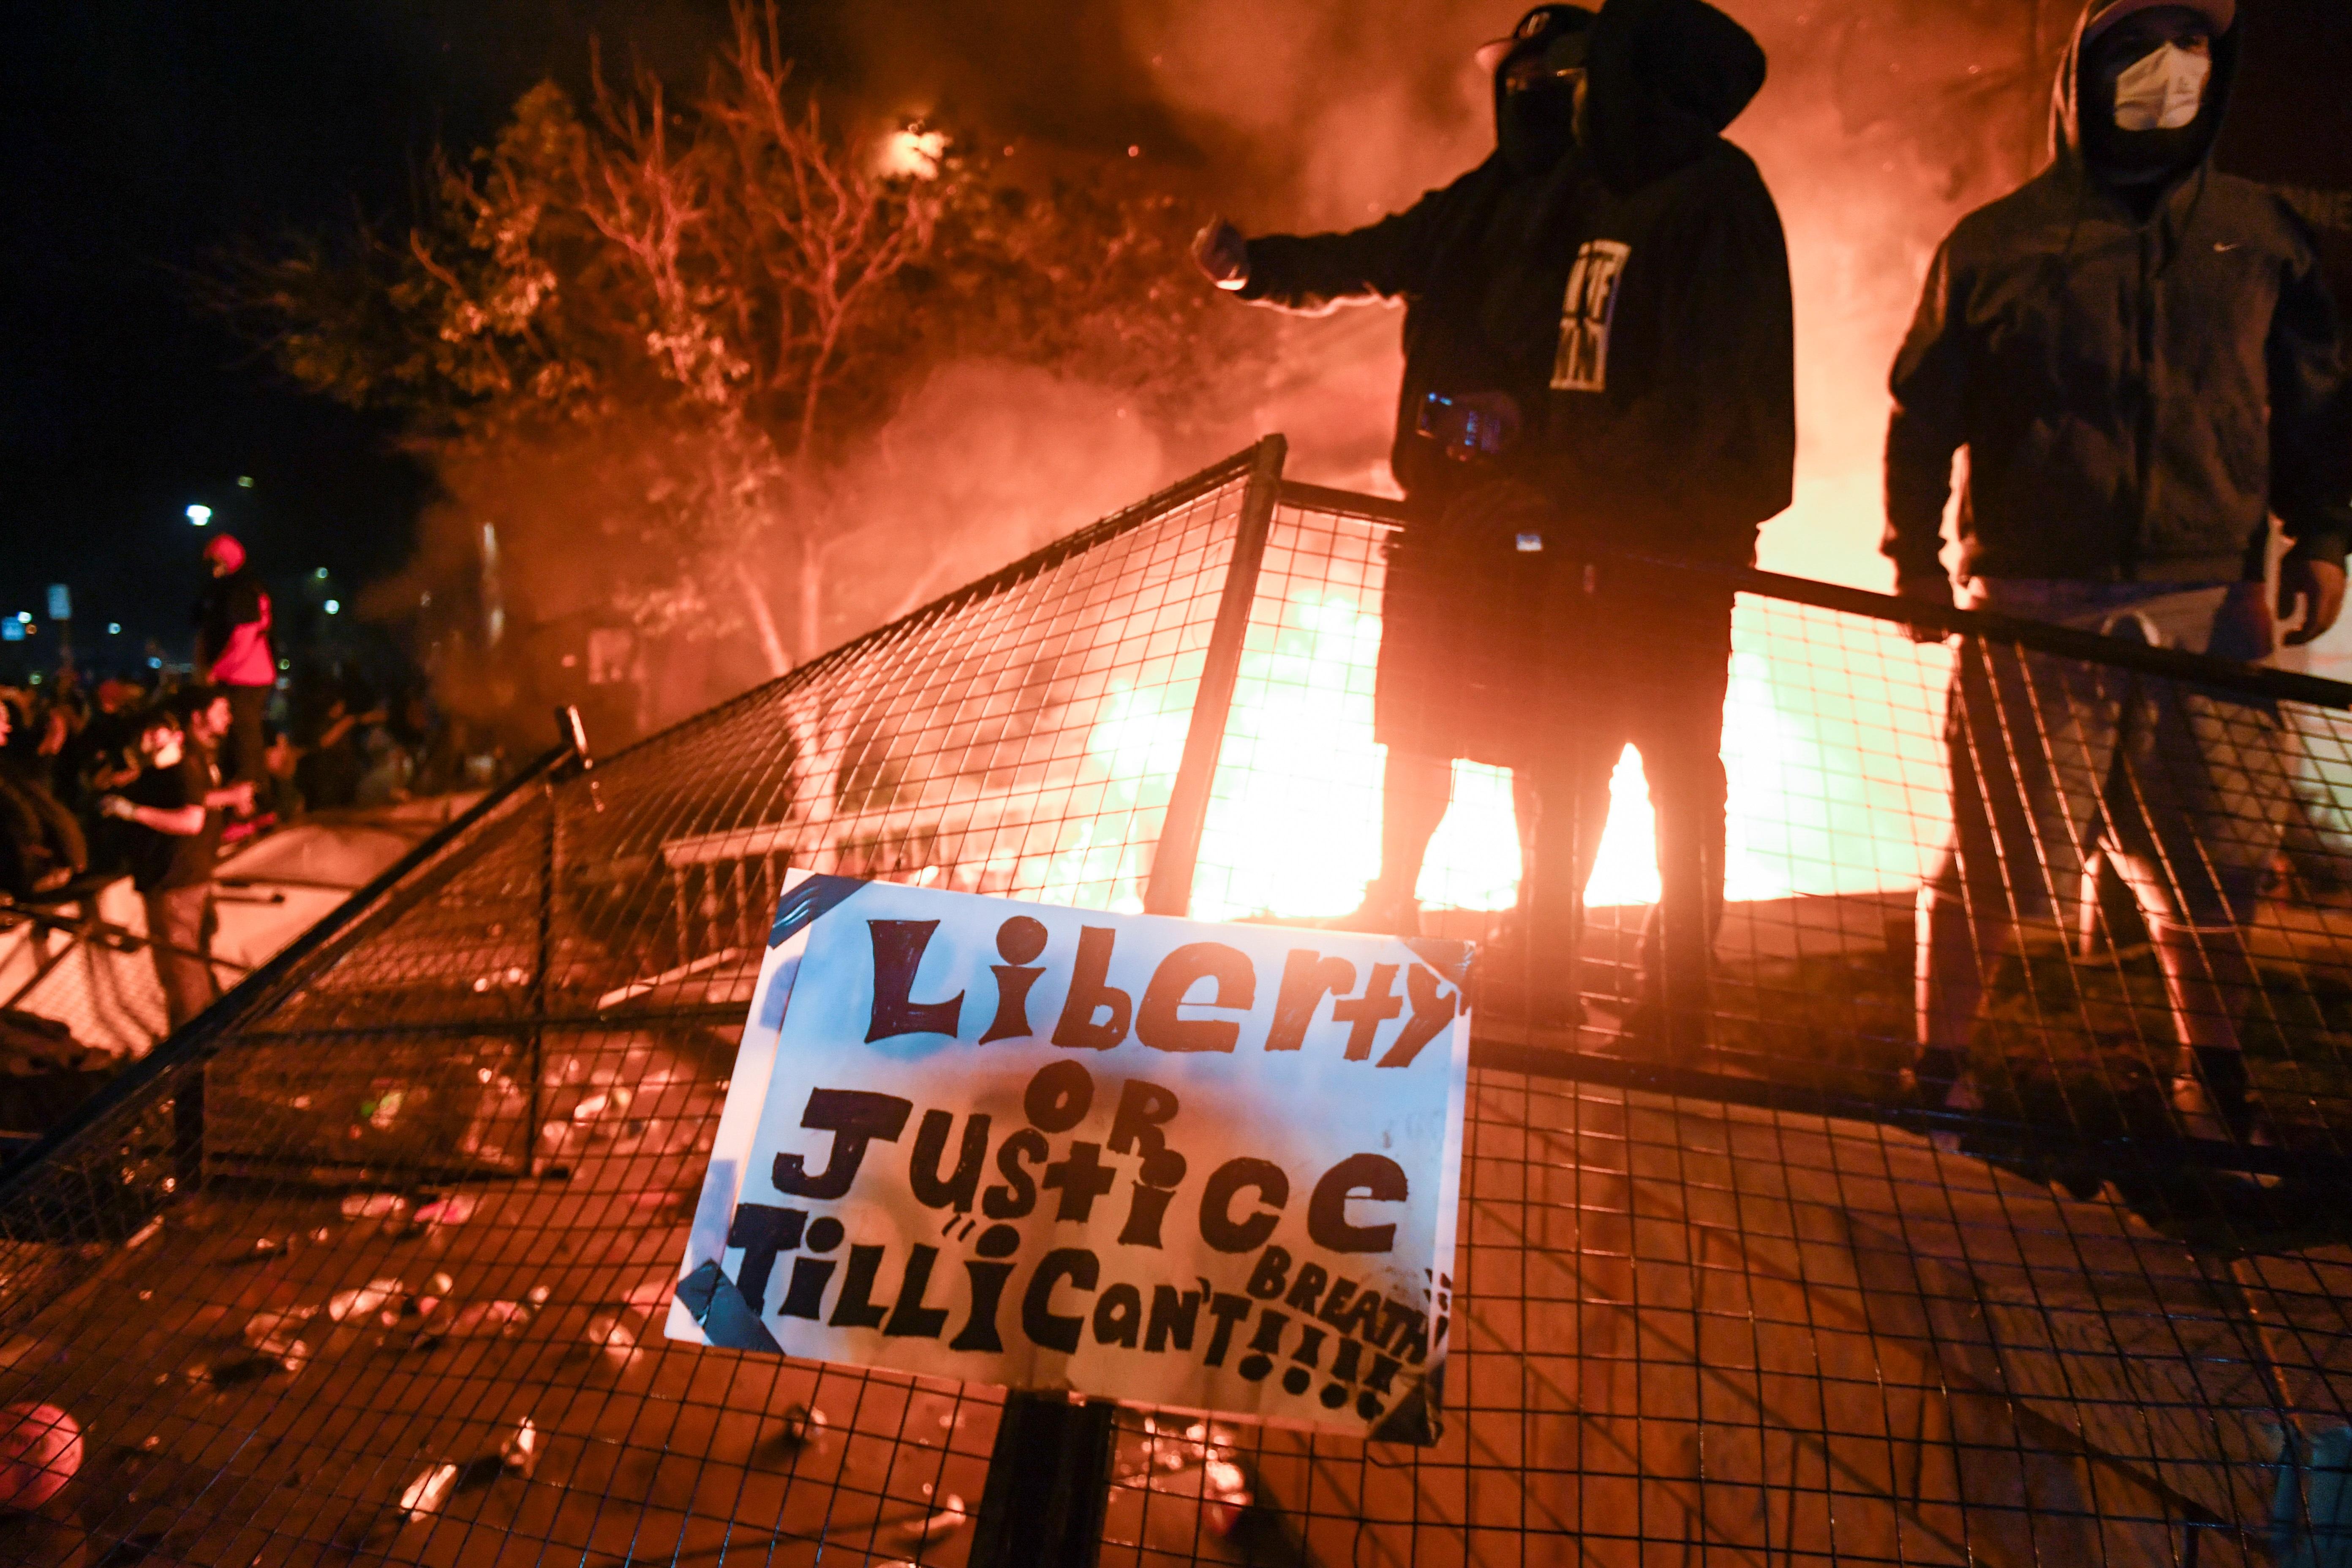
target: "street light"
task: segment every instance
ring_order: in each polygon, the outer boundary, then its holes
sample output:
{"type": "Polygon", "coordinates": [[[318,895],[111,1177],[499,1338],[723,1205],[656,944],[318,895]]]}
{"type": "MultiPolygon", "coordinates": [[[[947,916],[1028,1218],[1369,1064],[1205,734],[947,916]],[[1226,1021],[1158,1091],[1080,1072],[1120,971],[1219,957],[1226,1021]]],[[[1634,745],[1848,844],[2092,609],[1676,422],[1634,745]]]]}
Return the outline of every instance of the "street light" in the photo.
{"type": "Polygon", "coordinates": [[[192,503],[185,508],[185,514],[192,524],[200,528],[207,526],[213,514],[213,509],[201,503],[192,503]]]}
{"type": "Polygon", "coordinates": [[[108,633],[111,636],[121,636],[121,623],[110,621],[108,625],[108,633]]]}
{"type": "Polygon", "coordinates": [[[341,605],[339,599],[330,598],[325,601],[324,605],[325,612],[330,615],[334,615],[340,613],[341,605]]]}

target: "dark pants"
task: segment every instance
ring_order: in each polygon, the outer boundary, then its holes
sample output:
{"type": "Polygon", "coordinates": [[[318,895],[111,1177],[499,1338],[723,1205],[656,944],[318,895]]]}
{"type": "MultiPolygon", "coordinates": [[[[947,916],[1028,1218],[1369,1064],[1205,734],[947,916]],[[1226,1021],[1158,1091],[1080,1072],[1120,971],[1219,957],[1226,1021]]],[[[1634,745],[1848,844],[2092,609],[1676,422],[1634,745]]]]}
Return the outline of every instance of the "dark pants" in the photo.
{"type": "Polygon", "coordinates": [[[176,1032],[208,1006],[219,995],[208,957],[213,924],[212,889],[209,882],[189,887],[152,891],[142,895],[152,958],[164,999],[170,1028],[176,1032]]]}
{"type": "Polygon", "coordinates": [[[223,774],[229,783],[248,782],[261,787],[267,781],[263,724],[272,688],[228,685],[220,689],[229,700],[231,722],[223,760],[223,774]]]}
{"type": "Polygon", "coordinates": [[[1551,710],[1534,767],[1538,806],[1527,901],[1532,950],[1572,956],[1582,944],[1584,896],[1608,816],[1610,778],[1625,745],[1632,744],[1642,759],[1655,816],[1661,898],[1644,932],[1643,999],[1664,1008],[1676,1035],[1700,1033],[1708,1009],[1711,955],[1722,912],[1728,788],[1719,750],[1731,645],[1732,594],[1678,580],[1617,574],[1606,567],[1593,576],[1591,592],[1572,580],[1555,596],[1545,634],[1551,710]]]}

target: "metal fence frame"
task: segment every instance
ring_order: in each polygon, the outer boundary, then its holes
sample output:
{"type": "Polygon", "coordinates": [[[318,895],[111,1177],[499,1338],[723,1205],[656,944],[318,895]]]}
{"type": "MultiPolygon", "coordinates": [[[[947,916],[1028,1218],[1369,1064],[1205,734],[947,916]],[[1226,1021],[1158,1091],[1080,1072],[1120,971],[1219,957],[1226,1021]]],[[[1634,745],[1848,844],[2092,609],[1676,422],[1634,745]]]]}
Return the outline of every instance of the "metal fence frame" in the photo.
{"type": "MultiPolygon", "coordinates": [[[[1394,528],[1411,528],[1413,515],[1402,504],[1284,479],[1285,441],[1278,436],[783,677],[783,687],[819,679],[877,638],[902,633],[1049,569],[1182,503],[1246,476],[1241,520],[1144,900],[1150,913],[1188,913],[1194,870],[1272,520],[1286,501],[1394,528]]],[[[19,1197],[42,1169],[121,1110],[181,1075],[174,1110],[181,1190],[193,1191],[205,1181],[202,1065],[237,1040],[241,1030],[424,898],[461,861],[464,847],[520,803],[593,763],[569,743],[542,754],[512,780],[411,852],[0,1171],[0,1206],[19,1197]]],[[[1018,1393],[1006,1402],[970,1561],[990,1566],[1093,1562],[1111,1480],[1114,1405],[1018,1393]]],[[[2352,711],[2352,685],[1751,570],[1702,569],[1644,562],[1654,569],[1700,574],[1741,591],[1889,623],[1979,637],[2258,697],[2352,711]]],[[[1750,1108],[1944,1130],[1984,1127],[1985,1118],[1955,1112],[1890,1111],[1878,1102],[1610,1057],[1480,1037],[1472,1046],[1473,1068],[1750,1108]]],[[[2184,1139],[2167,1144],[2101,1145],[2102,1157],[2163,1166],[2185,1163],[2254,1173],[2314,1173],[2311,1155],[2184,1139]]],[[[579,1022],[551,1011],[550,913],[541,908],[529,1013],[496,1026],[528,1034],[535,1063],[546,1031],[579,1022]]],[[[756,691],[639,742],[630,752],[656,747],[681,730],[721,721],[756,691]]],[[[551,872],[560,851],[551,811],[541,862],[551,872]]],[[[2320,1174],[2352,1184],[2352,1158],[2320,1174]]],[[[554,896],[552,874],[541,877],[542,906],[554,896]]],[[[709,1011],[733,1022],[741,1009],[720,1005],[709,1011]]],[[[533,1125],[540,1073],[533,1071],[533,1125]]]]}

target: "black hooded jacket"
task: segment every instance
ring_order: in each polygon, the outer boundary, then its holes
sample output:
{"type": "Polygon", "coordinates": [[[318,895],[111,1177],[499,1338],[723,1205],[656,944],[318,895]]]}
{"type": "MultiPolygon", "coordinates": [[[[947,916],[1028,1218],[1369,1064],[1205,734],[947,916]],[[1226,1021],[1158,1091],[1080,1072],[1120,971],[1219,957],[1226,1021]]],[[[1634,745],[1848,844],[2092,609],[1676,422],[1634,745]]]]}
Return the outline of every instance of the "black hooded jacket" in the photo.
{"type": "Polygon", "coordinates": [[[1785,244],[1777,209],[1752,161],[1719,135],[1763,85],[1765,57],[1746,30],[1702,0],[1607,0],[1591,30],[1584,141],[1549,172],[1518,174],[1497,154],[1404,212],[1352,233],[1253,238],[1244,298],[1307,312],[1376,297],[1405,300],[1405,364],[1392,461],[1398,481],[1415,500],[1441,500],[1465,481],[1498,472],[1538,486],[1579,536],[1597,543],[1742,563],[1751,559],[1757,527],[1790,503],[1794,454],[1793,327],[1785,244]],[[1454,465],[1414,432],[1424,395],[1498,392],[1517,398],[1528,426],[1517,447],[1493,464],[1454,465]]]}
{"type": "Polygon", "coordinates": [[[2115,0],[2093,0],[2060,68],[2053,101],[2052,164],[2023,188],[1965,217],[1940,248],[1891,380],[1895,406],[1886,446],[1886,552],[1903,578],[1941,575],[1938,551],[1955,450],[1970,454],[1959,519],[1963,576],[2179,583],[2260,579],[2271,514],[2276,511],[2296,552],[2340,563],[2352,531],[2352,434],[2338,323],[2309,234],[2284,201],[2258,184],[2213,171],[2209,160],[2238,55],[2236,30],[2215,42],[2205,157],[2156,201],[2146,220],[2085,162],[2078,97],[2084,28],[2115,0]]]}

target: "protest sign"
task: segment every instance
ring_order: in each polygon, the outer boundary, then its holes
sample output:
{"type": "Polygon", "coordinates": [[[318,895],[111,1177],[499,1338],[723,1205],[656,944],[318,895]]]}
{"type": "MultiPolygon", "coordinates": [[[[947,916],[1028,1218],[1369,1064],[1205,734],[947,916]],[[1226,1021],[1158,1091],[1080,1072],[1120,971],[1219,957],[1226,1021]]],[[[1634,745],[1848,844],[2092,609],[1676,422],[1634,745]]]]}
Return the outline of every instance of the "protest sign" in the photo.
{"type": "Polygon", "coordinates": [[[672,1339],[1325,1427],[1386,1439],[1433,1442],[1448,1325],[1468,1037],[1464,944],[1097,912],[794,872],[780,903],[667,1326],[672,1339]]]}

